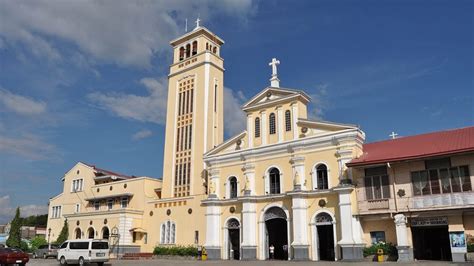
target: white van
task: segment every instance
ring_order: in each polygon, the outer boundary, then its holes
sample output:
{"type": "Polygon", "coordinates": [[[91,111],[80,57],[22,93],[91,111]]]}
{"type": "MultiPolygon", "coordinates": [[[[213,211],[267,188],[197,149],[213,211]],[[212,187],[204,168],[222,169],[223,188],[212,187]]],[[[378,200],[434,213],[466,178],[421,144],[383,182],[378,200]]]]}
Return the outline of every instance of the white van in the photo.
{"type": "Polygon", "coordinates": [[[65,242],[59,247],[58,254],[57,258],[61,265],[66,265],[70,263],[78,264],[82,266],[86,263],[96,263],[100,266],[109,261],[109,246],[107,240],[101,240],[88,239],[84,240],[69,240],[65,242]]]}

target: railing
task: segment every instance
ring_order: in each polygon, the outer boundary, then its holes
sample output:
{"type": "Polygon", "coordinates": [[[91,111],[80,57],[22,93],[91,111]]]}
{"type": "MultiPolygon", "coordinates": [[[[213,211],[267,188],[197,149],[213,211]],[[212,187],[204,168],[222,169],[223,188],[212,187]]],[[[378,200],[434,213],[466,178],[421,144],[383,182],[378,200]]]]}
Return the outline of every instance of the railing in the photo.
{"type": "Polygon", "coordinates": [[[420,209],[438,207],[455,207],[459,206],[459,207],[467,205],[474,205],[474,192],[470,191],[468,192],[453,193],[432,195],[420,196],[413,197],[410,204],[412,209],[420,209]]]}
{"type": "Polygon", "coordinates": [[[388,209],[389,207],[389,199],[374,199],[372,200],[368,200],[367,203],[367,207],[369,210],[384,209],[388,209]]]}

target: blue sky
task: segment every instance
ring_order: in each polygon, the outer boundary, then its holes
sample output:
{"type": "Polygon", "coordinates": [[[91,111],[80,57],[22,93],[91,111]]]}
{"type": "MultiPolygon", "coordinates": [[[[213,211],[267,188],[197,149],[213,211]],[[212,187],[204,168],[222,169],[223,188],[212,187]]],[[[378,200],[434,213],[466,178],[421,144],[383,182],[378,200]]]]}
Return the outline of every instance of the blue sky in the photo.
{"type": "Polygon", "coordinates": [[[302,89],[312,96],[311,114],[313,118],[360,125],[366,133],[367,141],[384,140],[393,130],[402,136],[474,125],[474,97],[473,66],[474,62],[473,17],[474,5],[472,1],[249,1],[202,1],[113,1],[90,2],[28,1],[0,1],[0,223],[10,220],[14,207],[21,206],[25,214],[44,213],[49,198],[62,191],[61,176],[79,160],[127,174],[161,177],[162,165],[168,65],[172,62],[169,41],[184,33],[184,21],[188,17],[190,26],[199,13],[203,24],[226,41],[221,54],[225,61],[226,108],[225,115],[227,137],[239,132],[246,125],[238,106],[268,85],[271,72],[268,62],[275,56],[280,60],[279,75],[281,86],[302,89]]]}

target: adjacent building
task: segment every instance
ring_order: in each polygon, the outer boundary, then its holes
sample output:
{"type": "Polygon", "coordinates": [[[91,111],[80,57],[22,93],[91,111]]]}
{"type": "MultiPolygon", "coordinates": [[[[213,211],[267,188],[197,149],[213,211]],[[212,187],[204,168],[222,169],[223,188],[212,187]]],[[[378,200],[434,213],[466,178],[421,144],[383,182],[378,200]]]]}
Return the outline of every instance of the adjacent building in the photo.
{"type": "Polygon", "coordinates": [[[358,218],[362,226],[364,242],[368,245],[381,241],[394,243],[398,246],[399,261],[426,260],[464,261],[466,250],[466,238],[474,235],[474,193],[472,187],[474,180],[474,127],[463,128],[405,137],[384,141],[364,144],[362,155],[347,164],[352,169],[357,193],[358,218]]]}

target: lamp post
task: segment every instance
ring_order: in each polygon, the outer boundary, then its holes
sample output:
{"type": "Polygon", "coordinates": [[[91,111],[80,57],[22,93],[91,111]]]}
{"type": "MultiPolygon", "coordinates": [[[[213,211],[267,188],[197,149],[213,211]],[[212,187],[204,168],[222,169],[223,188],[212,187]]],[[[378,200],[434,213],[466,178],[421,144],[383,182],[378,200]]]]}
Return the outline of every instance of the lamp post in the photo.
{"type": "Polygon", "coordinates": [[[50,244],[50,240],[51,228],[49,228],[48,231],[48,249],[52,248],[51,247],[50,244]]]}

